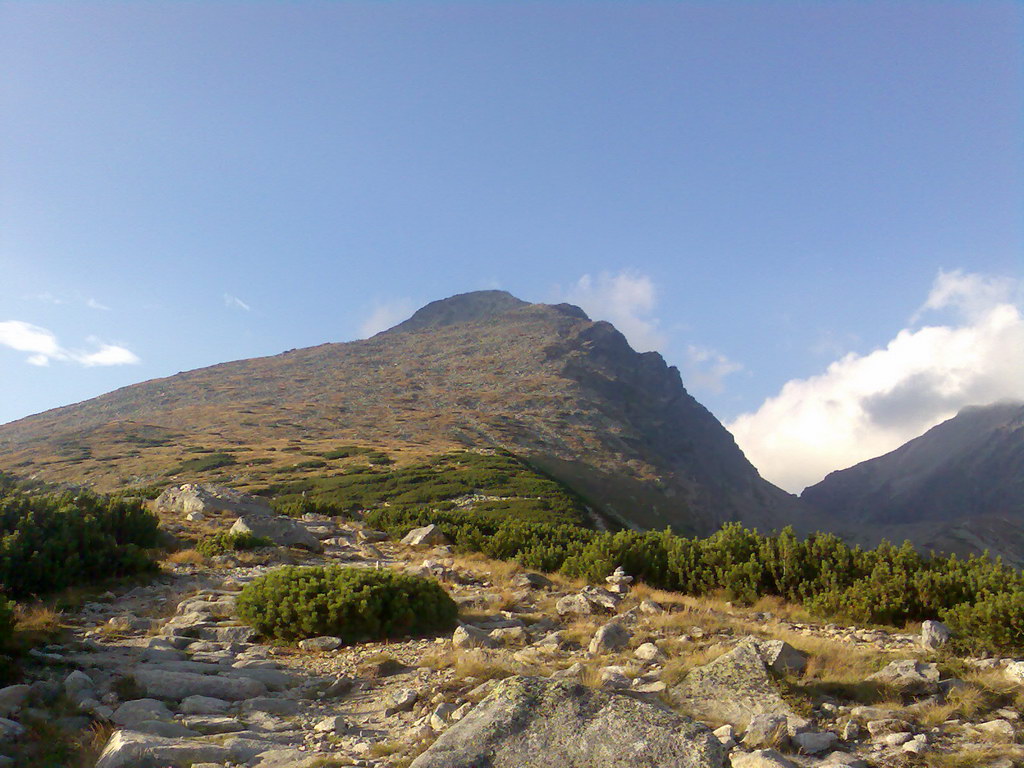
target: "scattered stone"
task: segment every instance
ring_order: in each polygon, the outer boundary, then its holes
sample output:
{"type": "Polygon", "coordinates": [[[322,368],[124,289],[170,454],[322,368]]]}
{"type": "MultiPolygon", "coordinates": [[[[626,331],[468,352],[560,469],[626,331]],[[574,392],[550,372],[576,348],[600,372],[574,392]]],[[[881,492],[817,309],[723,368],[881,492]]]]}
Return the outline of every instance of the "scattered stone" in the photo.
{"type": "Polygon", "coordinates": [[[332,651],[338,649],[342,644],[341,638],[330,636],[321,636],[310,638],[299,641],[298,645],[300,649],[313,652],[323,652],[332,651]]]}
{"type": "Polygon", "coordinates": [[[187,697],[182,700],[178,710],[184,714],[222,714],[227,711],[230,706],[229,702],[221,699],[203,696],[192,695],[187,697]]]}
{"type": "Polygon", "coordinates": [[[148,698],[127,701],[120,705],[114,712],[111,719],[114,724],[130,728],[144,721],[168,721],[173,719],[173,713],[160,701],[148,698]]]}
{"type": "Polygon", "coordinates": [[[627,646],[632,635],[621,623],[613,621],[600,627],[596,632],[589,645],[589,653],[599,655],[619,651],[627,646]]]}
{"type": "Polygon", "coordinates": [[[17,740],[23,736],[26,732],[26,728],[16,721],[5,718],[0,718],[0,741],[4,742],[17,740]]]}
{"type": "Polygon", "coordinates": [[[937,665],[933,663],[923,663],[913,659],[904,659],[891,662],[879,672],[869,676],[868,680],[879,682],[896,688],[909,695],[927,695],[937,692],[940,675],[937,665]]]}
{"type": "Polygon", "coordinates": [[[1012,723],[1004,719],[996,719],[977,724],[975,728],[985,736],[987,740],[1003,742],[1013,742],[1015,735],[1015,731],[1012,723]]]}
{"type": "Polygon", "coordinates": [[[798,767],[773,748],[748,753],[734,752],[730,759],[732,768],[796,768],[798,767]]]}
{"type": "Polygon", "coordinates": [[[650,598],[646,598],[639,604],[639,611],[644,614],[651,615],[663,614],[666,610],[658,603],[650,598]]]}
{"type": "Polygon", "coordinates": [[[768,713],[761,713],[751,717],[742,741],[743,745],[750,749],[784,748],[789,743],[788,720],[786,716],[768,713]]]}
{"type": "Polygon", "coordinates": [[[323,548],[321,541],[301,524],[290,518],[281,515],[271,514],[245,514],[236,521],[229,530],[233,533],[249,533],[255,536],[269,539],[279,546],[292,546],[315,552],[321,552],[323,548]]]}
{"type": "Polygon", "coordinates": [[[801,753],[811,755],[820,755],[832,749],[839,739],[838,735],[829,731],[807,731],[795,734],[792,738],[793,743],[801,753]]]}
{"type": "Polygon", "coordinates": [[[0,717],[6,717],[20,709],[25,703],[32,691],[32,686],[25,684],[16,684],[0,689],[0,717]]]}
{"type": "Polygon", "coordinates": [[[406,688],[397,690],[389,697],[387,706],[385,710],[385,715],[390,716],[397,713],[410,711],[419,699],[418,693],[414,690],[406,688]]]}
{"type": "Polygon", "coordinates": [[[727,751],[732,750],[737,744],[736,733],[734,727],[727,724],[713,731],[714,735],[719,739],[723,746],[727,751]]]}
{"type": "Polygon", "coordinates": [[[546,577],[540,574],[531,572],[528,572],[517,575],[512,581],[512,586],[520,588],[542,589],[553,586],[552,582],[546,577]]]}
{"type": "Polygon", "coordinates": [[[453,647],[461,649],[480,648],[493,648],[499,644],[490,637],[489,633],[471,625],[463,625],[456,628],[452,637],[452,641],[453,647]]]}
{"type": "Polygon", "coordinates": [[[195,763],[210,762],[222,765],[230,760],[230,753],[224,746],[188,739],[178,739],[162,737],[130,730],[119,730],[114,733],[97,761],[95,768],[136,768],[147,765],[187,766],[195,763]]]}
{"type": "Polygon", "coordinates": [[[327,733],[337,735],[341,735],[349,731],[351,727],[344,717],[338,716],[331,716],[322,719],[315,724],[313,731],[320,733],[327,733]]]}
{"type": "Polygon", "coordinates": [[[648,642],[642,644],[635,649],[634,656],[642,661],[651,662],[659,661],[665,659],[665,655],[653,642],[648,642]]]}
{"type": "Polygon", "coordinates": [[[782,640],[758,640],[756,644],[759,652],[766,666],[777,674],[801,674],[807,666],[807,655],[782,640]]]}
{"type": "Polygon", "coordinates": [[[199,695],[231,701],[245,700],[265,694],[267,689],[264,684],[254,679],[224,677],[191,673],[184,673],[147,669],[140,667],[134,671],[134,679],[139,686],[149,697],[174,701],[180,701],[190,696],[199,695]]]}

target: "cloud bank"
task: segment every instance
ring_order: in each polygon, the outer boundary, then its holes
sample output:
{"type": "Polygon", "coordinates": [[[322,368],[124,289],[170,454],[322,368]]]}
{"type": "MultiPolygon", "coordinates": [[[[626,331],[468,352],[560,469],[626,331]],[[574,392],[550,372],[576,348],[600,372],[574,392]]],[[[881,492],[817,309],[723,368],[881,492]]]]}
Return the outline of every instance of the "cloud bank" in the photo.
{"type": "Polygon", "coordinates": [[[565,292],[559,292],[565,301],[580,306],[591,318],[610,321],[627,339],[637,352],[664,349],[667,337],[659,330],[659,322],[652,314],[657,301],[655,286],[648,276],[629,271],[616,274],[603,272],[595,277],[585,274],[565,292]]]}
{"type": "Polygon", "coordinates": [[[794,493],[820,480],[828,473],[888,452],[954,415],[964,406],[988,404],[1002,399],[1024,399],[1024,318],[1017,300],[1021,289],[1017,281],[958,271],[940,272],[925,302],[911,319],[910,327],[901,330],[885,347],[863,355],[850,353],[832,363],[822,375],[789,381],[755,412],[741,415],[728,426],[742,449],[765,478],[794,493]],[[951,313],[952,319],[945,324],[916,326],[922,317],[935,312],[951,313]]]}
{"type": "Polygon", "coordinates": [[[34,366],[48,366],[51,361],[69,362],[88,367],[136,364],[141,360],[133,353],[125,347],[105,343],[94,337],[87,340],[94,348],[90,350],[77,350],[63,347],[52,332],[44,328],[21,321],[12,320],[0,323],[0,345],[29,354],[25,361],[34,366]]]}

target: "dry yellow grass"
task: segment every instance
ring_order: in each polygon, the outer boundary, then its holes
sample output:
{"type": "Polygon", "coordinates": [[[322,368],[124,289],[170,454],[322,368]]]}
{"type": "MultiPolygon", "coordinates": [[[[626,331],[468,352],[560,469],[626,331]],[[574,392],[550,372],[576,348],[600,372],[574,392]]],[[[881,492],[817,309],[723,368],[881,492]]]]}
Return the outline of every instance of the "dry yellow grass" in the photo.
{"type": "Polygon", "coordinates": [[[683,680],[690,671],[696,667],[710,663],[728,651],[727,647],[720,644],[714,644],[701,648],[695,648],[690,652],[673,658],[665,664],[661,677],[662,681],[670,688],[683,680]]]}
{"type": "Polygon", "coordinates": [[[193,548],[176,551],[167,557],[162,561],[167,564],[175,564],[179,565],[184,564],[201,565],[205,563],[205,558],[193,548]]]}
{"type": "Polygon", "coordinates": [[[55,635],[60,633],[63,628],[63,619],[62,614],[50,605],[42,603],[34,603],[30,604],[17,604],[15,611],[15,630],[21,632],[55,635]]]}

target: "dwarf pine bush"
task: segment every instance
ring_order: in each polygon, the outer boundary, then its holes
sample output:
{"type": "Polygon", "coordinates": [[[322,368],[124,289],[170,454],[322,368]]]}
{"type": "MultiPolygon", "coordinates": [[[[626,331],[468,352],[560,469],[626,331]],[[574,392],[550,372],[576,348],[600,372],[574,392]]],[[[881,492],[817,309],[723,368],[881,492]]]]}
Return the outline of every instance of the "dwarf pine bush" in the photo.
{"type": "Polygon", "coordinates": [[[248,532],[239,532],[223,531],[212,535],[201,538],[196,545],[196,550],[205,557],[211,557],[224,554],[230,551],[239,551],[250,550],[262,547],[272,546],[273,542],[268,538],[256,536],[248,532]]]}
{"type": "Polygon", "coordinates": [[[245,587],[237,599],[237,610],[240,618],[265,636],[288,641],[324,635],[337,636],[347,643],[387,639],[449,630],[454,627],[458,611],[455,603],[436,581],[393,571],[333,566],[300,567],[285,566],[258,578],[245,587]]]}

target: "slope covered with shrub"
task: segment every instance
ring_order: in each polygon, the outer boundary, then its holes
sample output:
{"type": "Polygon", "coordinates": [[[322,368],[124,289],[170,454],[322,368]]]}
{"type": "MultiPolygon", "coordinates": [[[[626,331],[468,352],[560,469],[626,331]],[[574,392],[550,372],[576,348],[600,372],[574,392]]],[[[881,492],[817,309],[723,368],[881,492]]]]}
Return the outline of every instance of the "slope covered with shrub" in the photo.
{"type": "Polygon", "coordinates": [[[0,589],[7,596],[17,599],[45,593],[90,581],[138,573],[155,567],[143,550],[157,545],[158,520],[144,508],[141,501],[99,496],[88,493],[39,494],[24,492],[10,476],[0,476],[0,589]]]}

